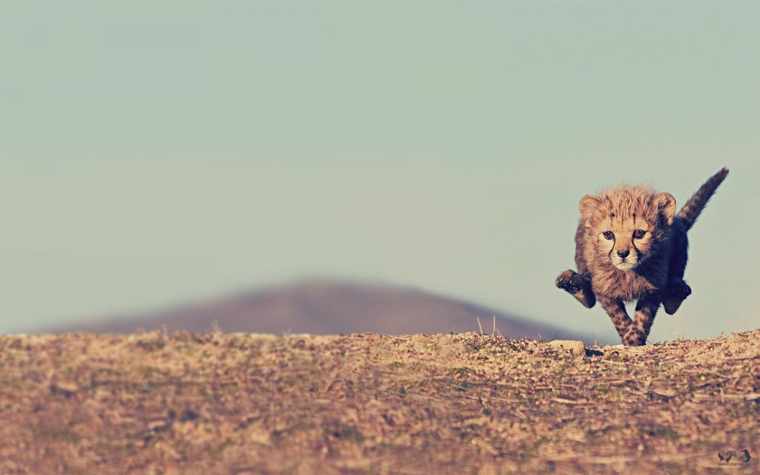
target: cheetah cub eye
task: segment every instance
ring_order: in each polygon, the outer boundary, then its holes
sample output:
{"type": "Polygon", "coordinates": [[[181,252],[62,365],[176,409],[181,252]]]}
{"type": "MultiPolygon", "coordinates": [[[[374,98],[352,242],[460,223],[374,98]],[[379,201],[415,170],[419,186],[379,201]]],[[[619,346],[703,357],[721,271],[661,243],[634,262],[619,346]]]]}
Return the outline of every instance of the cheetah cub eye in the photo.
{"type": "Polygon", "coordinates": [[[633,236],[634,239],[641,239],[646,235],[646,231],[642,229],[638,229],[634,231],[633,236]]]}
{"type": "Polygon", "coordinates": [[[614,233],[610,231],[606,231],[602,233],[604,238],[607,240],[613,240],[615,237],[614,233]]]}

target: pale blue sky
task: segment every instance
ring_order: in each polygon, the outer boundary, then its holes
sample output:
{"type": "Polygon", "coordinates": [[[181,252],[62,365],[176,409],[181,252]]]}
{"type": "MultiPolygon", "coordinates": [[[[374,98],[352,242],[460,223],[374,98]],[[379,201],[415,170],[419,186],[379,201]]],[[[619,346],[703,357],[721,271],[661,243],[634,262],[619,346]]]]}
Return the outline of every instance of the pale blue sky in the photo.
{"type": "Polygon", "coordinates": [[[760,54],[760,5],[756,2],[636,2],[570,1],[534,2],[179,1],[114,3],[93,1],[7,3],[0,21],[0,209],[5,223],[0,241],[1,331],[20,331],[88,316],[146,309],[310,275],[356,277],[424,287],[600,336],[614,335],[601,309],[586,310],[552,286],[556,273],[571,266],[578,198],[610,184],[646,182],[672,193],[682,203],[712,172],[727,164],[733,171],[692,233],[692,258],[686,275],[695,292],[675,318],[664,315],[656,322],[652,338],[701,337],[760,326],[755,271],[760,262],[754,241],[760,230],[755,216],[760,203],[760,54]]]}

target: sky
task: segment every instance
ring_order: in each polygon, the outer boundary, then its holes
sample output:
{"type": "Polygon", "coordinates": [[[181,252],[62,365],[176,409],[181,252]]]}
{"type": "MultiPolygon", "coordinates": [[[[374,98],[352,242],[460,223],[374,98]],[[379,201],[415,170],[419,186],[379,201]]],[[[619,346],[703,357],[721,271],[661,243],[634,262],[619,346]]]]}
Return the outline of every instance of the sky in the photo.
{"type": "Polygon", "coordinates": [[[310,276],[326,276],[404,284],[451,295],[585,333],[610,338],[615,332],[601,309],[586,310],[552,285],[557,273],[572,266],[579,197],[620,183],[648,183],[684,202],[707,177],[726,164],[732,172],[691,232],[691,258],[686,276],[695,292],[673,318],[662,313],[653,330],[651,341],[711,336],[760,326],[756,279],[760,164],[760,35],[758,2],[450,1],[136,1],[119,3],[75,0],[68,2],[8,2],[0,19],[0,210],[4,223],[0,247],[0,332],[18,332],[90,317],[147,310],[310,276]]]}

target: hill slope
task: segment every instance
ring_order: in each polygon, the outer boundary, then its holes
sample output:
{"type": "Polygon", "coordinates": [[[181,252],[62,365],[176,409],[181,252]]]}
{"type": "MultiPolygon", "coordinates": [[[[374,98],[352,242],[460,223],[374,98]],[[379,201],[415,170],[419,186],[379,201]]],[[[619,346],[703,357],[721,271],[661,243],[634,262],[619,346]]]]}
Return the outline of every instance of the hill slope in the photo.
{"type": "Polygon", "coordinates": [[[225,297],[154,314],[125,317],[101,323],[79,324],[60,328],[55,331],[88,331],[118,333],[127,333],[139,330],[156,330],[165,327],[169,330],[207,331],[217,324],[224,332],[336,334],[343,333],[373,332],[384,334],[407,334],[473,331],[478,329],[477,319],[490,328],[493,316],[497,316],[497,328],[504,335],[512,337],[545,338],[580,338],[570,332],[522,319],[481,306],[415,289],[395,286],[348,283],[328,280],[313,280],[290,285],[225,297]]]}
{"type": "Polygon", "coordinates": [[[602,347],[578,356],[543,343],[467,334],[393,337],[368,334],[341,336],[274,336],[218,333],[165,335],[159,332],[125,336],[68,335],[0,337],[0,361],[3,383],[0,389],[0,473],[17,474],[205,474],[472,473],[725,473],[759,473],[760,448],[760,330],[708,341],[681,341],[638,348],[602,347]]]}

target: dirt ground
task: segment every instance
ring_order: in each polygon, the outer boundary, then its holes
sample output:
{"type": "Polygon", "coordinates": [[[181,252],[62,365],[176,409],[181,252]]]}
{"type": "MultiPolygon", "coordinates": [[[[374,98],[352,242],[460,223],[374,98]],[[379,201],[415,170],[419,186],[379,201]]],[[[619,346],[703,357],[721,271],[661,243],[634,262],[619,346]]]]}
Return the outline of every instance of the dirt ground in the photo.
{"type": "Polygon", "coordinates": [[[548,344],[475,334],[421,335],[398,337],[364,334],[341,336],[275,336],[219,333],[167,335],[157,332],[120,336],[77,334],[58,336],[0,336],[0,474],[304,474],[371,473],[375,474],[622,473],[760,473],[760,330],[703,341],[678,341],[639,348],[601,347],[574,353],[548,344]]]}

